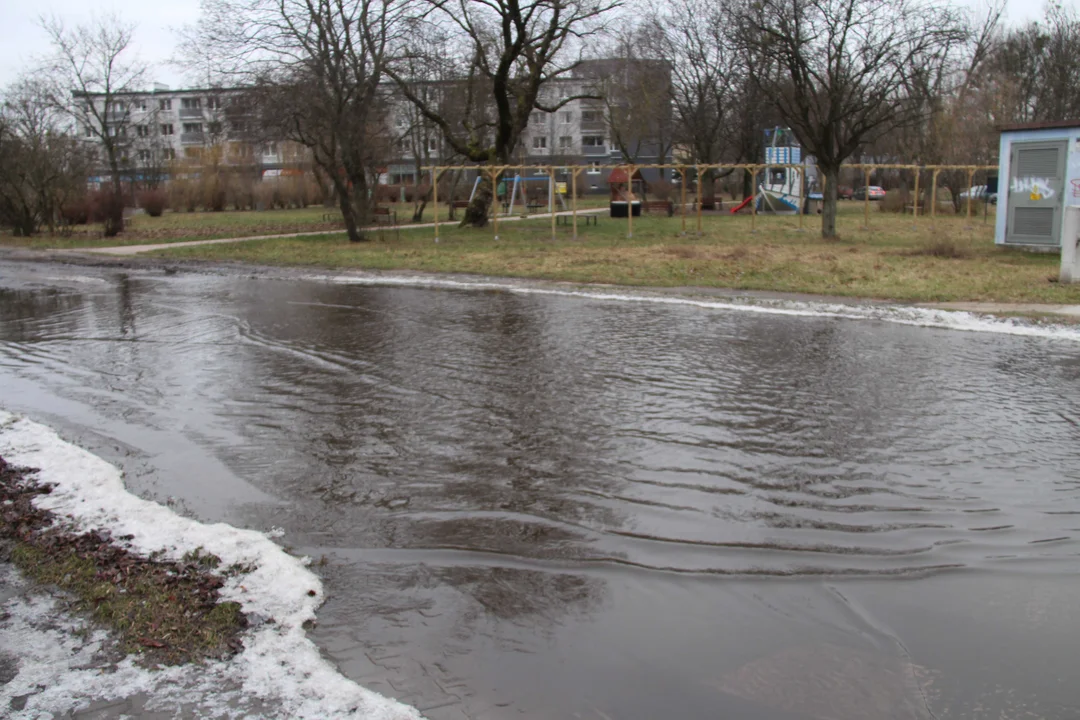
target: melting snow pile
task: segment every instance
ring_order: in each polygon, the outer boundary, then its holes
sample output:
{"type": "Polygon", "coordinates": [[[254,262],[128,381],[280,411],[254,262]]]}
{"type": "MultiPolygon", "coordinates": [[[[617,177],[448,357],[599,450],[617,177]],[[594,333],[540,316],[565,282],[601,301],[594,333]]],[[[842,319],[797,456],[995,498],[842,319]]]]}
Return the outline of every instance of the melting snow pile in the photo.
{"type": "Polygon", "coordinates": [[[129,548],[144,555],[161,549],[174,560],[199,547],[220,557],[224,566],[239,564],[255,566],[253,571],[230,579],[221,591],[222,599],[238,601],[248,615],[266,620],[244,634],[244,651],[228,661],[148,671],[127,659],[106,673],[88,663],[105,638],[99,633],[75,637],[70,632],[80,628],[80,620],[57,618],[53,601],[17,599],[5,605],[7,617],[0,624],[0,649],[15,655],[18,674],[0,689],[0,714],[23,703],[28,717],[65,713],[95,701],[144,695],[146,709],[168,710],[196,706],[198,716],[246,716],[257,706],[259,716],[400,720],[421,718],[416,710],[367,690],[344,677],[323,660],[303,629],[323,600],[322,583],[305,566],[305,561],[289,555],[262,533],[221,524],[208,525],[180,516],[167,508],[126,492],[119,471],[102,459],[62,440],[49,428],[0,410],[0,455],[13,465],[40,469],[37,479],[56,488],[36,501],[39,506],[71,518],[80,530],[107,529],[115,536],[132,535],[129,548]]]}

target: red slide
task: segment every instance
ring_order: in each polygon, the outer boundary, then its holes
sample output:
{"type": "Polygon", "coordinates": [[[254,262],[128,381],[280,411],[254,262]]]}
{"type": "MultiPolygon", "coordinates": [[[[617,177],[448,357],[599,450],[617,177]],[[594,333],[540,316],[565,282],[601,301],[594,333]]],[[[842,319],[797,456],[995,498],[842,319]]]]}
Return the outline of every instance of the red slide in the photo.
{"type": "Polygon", "coordinates": [[[743,202],[729,211],[734,215],[747,206],[753,201],[754,197],[753,194],[742,201],[743,202]]]}

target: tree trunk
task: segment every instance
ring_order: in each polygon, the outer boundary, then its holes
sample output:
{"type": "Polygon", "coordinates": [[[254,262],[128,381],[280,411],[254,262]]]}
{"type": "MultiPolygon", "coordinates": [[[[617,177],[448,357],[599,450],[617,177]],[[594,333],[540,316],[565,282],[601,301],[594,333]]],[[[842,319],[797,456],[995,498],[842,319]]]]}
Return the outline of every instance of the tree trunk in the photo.
{"type": "Polygon", "coordinates": [[[715,208],[715,178],[712,170],[707,170],[702,175],[700,179],[701,203],[702,208],[711,210],[715,208]]]}
{"type": "Polygon", "coordinates": [[[350,242],[363,242],[367,240],[364,229],[369,221],[368,203],[366,182],[362,183],[363,187],[352,186],[348,187],[343,182],[335,180],[335,185],[339,202],[348,237],[350,242]]]}
{"type": "Polygon", "coordinates": [[[754,175],[749,169],[743,169],[742,174],[743,174],[742,181],[742,200],[751,197],[754,193],[754,189],[753,185],[754,175]]]}
{"type": "Polygon", "coordinates": [[[485,172],[471,201],[465,211],[459,227],[467,227],[482,228],[487,225],[489,211],[493,200],[494,192],[491,176],[485,172]]]}
{"type": "Polygon", "coordinates": [[[836,229],[839,177],[839,168],[826,168],[819,165],[825,179],[825,186],[823,196],[822,221],[822,237],[826,239],[837,239],[836,229]]]}

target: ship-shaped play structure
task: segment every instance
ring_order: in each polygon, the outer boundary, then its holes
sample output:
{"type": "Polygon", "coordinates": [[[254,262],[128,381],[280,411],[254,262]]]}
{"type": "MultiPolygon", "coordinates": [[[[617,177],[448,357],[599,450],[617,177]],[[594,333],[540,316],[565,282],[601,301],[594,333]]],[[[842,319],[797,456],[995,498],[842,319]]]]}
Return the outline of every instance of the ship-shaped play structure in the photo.
{"type": "Polygon", "coordinates": [[[808,212],[812,201],[821,199],[821,193],[816,191],[816,167],[812,158],[803,155],[801,146],[790,129],[777,127],[765,130],[765,165],[764,176],[759,184],[756,202],[758,213],[797,214],[801,206],[804,212],[808,212]]]}

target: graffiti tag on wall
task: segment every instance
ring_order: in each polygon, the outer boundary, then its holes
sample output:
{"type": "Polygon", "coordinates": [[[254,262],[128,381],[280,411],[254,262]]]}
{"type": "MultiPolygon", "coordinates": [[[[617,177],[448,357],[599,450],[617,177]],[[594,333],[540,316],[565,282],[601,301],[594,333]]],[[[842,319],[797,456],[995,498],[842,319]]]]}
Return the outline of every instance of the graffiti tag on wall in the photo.
{"type": "Polygon", "coordinates": [[[1045,178],[1029,177],[1022,178],[1013,178],[1011,186],[1011,191],[1015,193],[1028,193],[1030,200],[1035,201],[1052,199],[1056,195],[1056,191],[1051,187],[1049,180],[1045,178]]]}

